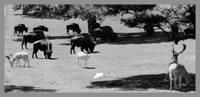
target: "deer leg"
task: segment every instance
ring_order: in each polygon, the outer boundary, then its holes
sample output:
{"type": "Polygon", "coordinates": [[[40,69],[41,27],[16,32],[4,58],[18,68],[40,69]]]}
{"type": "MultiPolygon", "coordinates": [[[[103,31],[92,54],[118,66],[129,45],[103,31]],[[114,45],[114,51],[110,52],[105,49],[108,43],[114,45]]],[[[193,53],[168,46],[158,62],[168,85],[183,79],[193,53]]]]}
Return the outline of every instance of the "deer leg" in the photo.
{"type": "Polygon", "coordinates": [[[24,64],[24,68],[26,64],[27,63],[25,58],[23,58],[24,64]]]}
{"type": "Polygon", "coordinates": [[[167,72],[165,76],[164,81],[166,81],[169,77],[169,72],[167,72]]]}
{"type": "Polygon", "coordinates": [[[182,77],[179,77],[179,87],[177,87],[181,89],[181,87],[182,77]]]}
{"type": "Polygon", "coordinates": [[[177,89],[177,77],[176,79],[175,77],[174,82],[175,89],[177,89]]]}
{"type": "Polygon", "coordinates": [[[20,60],[18,58],[17,60],[17,66],[21,67],[20,64],[20,60]]]}
{"type": "Polygon", "coordinates": [[[173,87],[172,86],[173,82],[172,75],[169,75],[170,81],[170,90],[171,92],[173,87]]]}
{"type": "Polygon", "coordinates": [[[30,67],[29,63],[29,59],[28,58],[26,59],[28,66],[29,67],[30,67]]]}
{"type": "Polygon", "coordinates": [[[77,64],[81,66],[81,64],[79,62],[79,56],[78,59],[77,64]]]}
{"type": "Polygon", "coordinates": [[[172,81],[174,80],[170,79],[170,89],[172,92],[172,81]]]}

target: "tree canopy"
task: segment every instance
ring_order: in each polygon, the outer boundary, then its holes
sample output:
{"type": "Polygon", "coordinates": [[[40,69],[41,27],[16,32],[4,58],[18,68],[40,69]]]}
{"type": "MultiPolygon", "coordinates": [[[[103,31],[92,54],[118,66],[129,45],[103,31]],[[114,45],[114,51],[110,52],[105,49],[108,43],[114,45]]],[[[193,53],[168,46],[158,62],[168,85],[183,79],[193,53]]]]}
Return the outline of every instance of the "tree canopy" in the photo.
{"type": "Polygon", "coordinates": [[[88,24],[89,32],[91,32],[91,27],[98,20],[103,20],[107,16],[122,16],[127,14],[131,14],[132,16],[128,18],[122,19],[121,20],[126,26],[133,27],[137,27],[138,24],[149,24],[155,24],[151,27],[157,26],[155,25],[160,25],[160,23],[170,23],[170,22],[175,20],[181,23],[191,23],[195,28],[195,5],[193,4],[184,4],[186,5],[178,4],[174,4],[168,5],[169,7],[168,8],[162,7],[158,4],[103,4],[105,5],[97,4],[81,4],[83,5],[75,4],[24,4],[18,4],[20,5],[16,5],[12,8],[15,10],[21,10],[22,8],[22,14],[24,15],[28,15],[40,18],[46,18],[63,19],[68,20],[66,19],[76,18],[80,18],[83,20],[87,20],[88,24]]]}

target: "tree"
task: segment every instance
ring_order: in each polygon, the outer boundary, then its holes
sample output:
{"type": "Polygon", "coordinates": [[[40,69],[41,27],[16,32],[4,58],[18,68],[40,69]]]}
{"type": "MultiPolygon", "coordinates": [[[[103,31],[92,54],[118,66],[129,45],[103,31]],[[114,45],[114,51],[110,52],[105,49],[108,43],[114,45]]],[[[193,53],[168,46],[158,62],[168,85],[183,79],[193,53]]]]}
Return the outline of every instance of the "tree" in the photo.
{"type": "Polygon", "coordinates": [[[116,15],[122,13],[129,13],[130,11],[139,12],[144,11],[151,8],[155,7],[154,3],[153,5],[88,5],[90,4],[82,5],[64,5],[58,4],[57,6],[51,5],[38,4],[34,4],[34,6],[32,5],[14,5],[16,6],[14,7],[19,6],[15,9],[18,10],[21,8],[23,10],[23,14],[27,15],[29,11],[34,11],[34,14],[32,15],[47,17],[52,15],[54,16],[58,16],[66,18],[80,18],[88,21],[88,25],[89,33],[91,33],[93,27],[92,26],[98,21],[96,20],[100,20],[103,18],[108,15],[116,15]],[[48,10],[51,9],[53,10],[48,10]],[[22,7],[23,6],[25,7],[22,7]]]}
{"type": "Polygon", "coordinates": [[[75,18],[80,18],[84,20],[87,20],[88,24],[88,29],[89,33],[91,33],[93,29],[94,24],[97,23],[97,20],[104,20],[105,16],[109,16],[110,15],[115,16],[120,15],[118,16],[122,16],[125,14],[130,14],[134,15],[130,18],[126,19],[122,19],[122,22],[126,25],[130,27],[136,27],[140,24],[145,24],[144,28],[149,36],[152,36],[154,32],[154,27],[158,27],[159,28],[170,38],[169,34],[161,27],[162,22],[163,23],[170,23],[171,20],[175,20],[177,19],[180,21],[191,22],[194,26],[195,24],[195,6],[193,5],[173,5],[172,4],[170,8],[161,8],[154,4],[134,5],[128,5],[130,4],[122,5],[100,5],[96,4],[92,5],[91,4],[79,5],[64,5],[60,4],[54,5],[35,4],[31,5],[22,5],[27,7],[23,7],[24,13],[24,14],[28,14],[31,10],[34,14],[32,15],[35,15],[39,17],[50,18],[55,18],[57,17],[66,19],[75,18]]]}
{"type": "MultiPolygon", "coordinates": [[[[160,9],[162,8],[159,9],[161,13],[165,16],[166,16],[167,23],[170,24],[170,27],[172,31],[172,39],[176,39],[177,35],[176,37],[176,31],[178,34],[178,30],[176,26],[176,25],[180,26],[181,25],[192,24],[192,25],[194,28],[190,27],[188,28],[192,28],[195,34],[195,31],[194,31],[196,25],[195,24],[195,5],[191,4],[182,5],[178,4],[180,5],[171,5],[170,8],[164,8],[160,9]]],[[[178,29],[184,32],[184,31],[181,27],[177,27],[180,28],[178,29]]]]}

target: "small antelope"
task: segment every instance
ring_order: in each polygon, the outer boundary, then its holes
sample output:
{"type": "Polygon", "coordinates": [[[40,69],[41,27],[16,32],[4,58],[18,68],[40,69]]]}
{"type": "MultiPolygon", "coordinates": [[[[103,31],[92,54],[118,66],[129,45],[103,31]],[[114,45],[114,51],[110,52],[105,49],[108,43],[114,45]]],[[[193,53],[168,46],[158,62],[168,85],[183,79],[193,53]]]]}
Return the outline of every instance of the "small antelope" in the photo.
{"type": "Polygon", "coordinates": [[[180,90],[181,86],[182,80],[183,77],[186,81],[186,86],[189,82],[190,80],[190,77],[187,71],[184,66],[184,65],[179,64],[178,62],[178,58],[179,54],[183,53],[185,51],[186,47],[185,43],[184,45],[183,43],[183,48],[180,52],[176,52],[174,49],[174,45],[173,44],[172,54],[173,52],[172,60],[173,60],[169,65],[168,70],[170,81],[170,89],[171,91],[173,87],[172,85],[174,81],[174,86],[177,90],[178,87],[180,90]],[[178,84],[177,86],[177,82],[178,80],[178,84]]]}
{"type": "Polygon", "coordinates": [[[20,68],[20,60],[21,58],[24,62],[24,68],[27,62],[28,66],[29,67],[30,67],[29,64],[28,53],[26,52],[17,52],[13,55],[14,54],[11,54],[7,56],[6,55],[6,59],[7,57],[10,64],[12,68],[14,63],[17,59],[17,64],[20,68]]]}

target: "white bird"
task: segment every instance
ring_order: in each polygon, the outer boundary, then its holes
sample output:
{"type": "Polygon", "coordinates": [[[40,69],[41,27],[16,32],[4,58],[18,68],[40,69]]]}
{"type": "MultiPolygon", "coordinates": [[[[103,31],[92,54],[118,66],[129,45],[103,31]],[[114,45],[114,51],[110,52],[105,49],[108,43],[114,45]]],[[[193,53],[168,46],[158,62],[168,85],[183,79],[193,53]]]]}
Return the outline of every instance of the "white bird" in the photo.
{"type": "Polygon", "coordinates": [[[94,77],[92,78],[96,79],[104,76],[104,73],[96,73],[94,77]]]}
{"type": "MultiPolygon", "coordinates": [[[[85,62],[85,67],[87,67],[87,61],[89,60],[90,56],[87,54],[81,51],[80,50],[77,54],[78,59],[78,63],[79,65],[79,60],[84,60],[85,62]]],[[[81,65],[81,64],[80,63],[80,65],[81,65]]]]}

